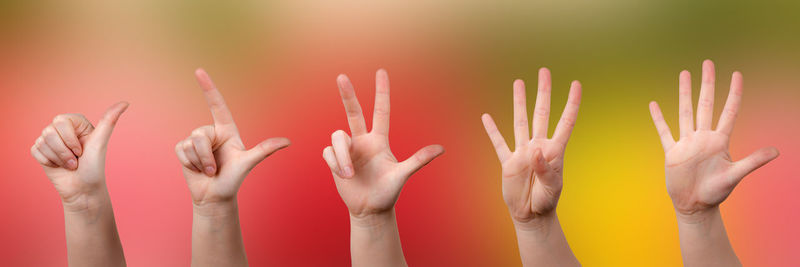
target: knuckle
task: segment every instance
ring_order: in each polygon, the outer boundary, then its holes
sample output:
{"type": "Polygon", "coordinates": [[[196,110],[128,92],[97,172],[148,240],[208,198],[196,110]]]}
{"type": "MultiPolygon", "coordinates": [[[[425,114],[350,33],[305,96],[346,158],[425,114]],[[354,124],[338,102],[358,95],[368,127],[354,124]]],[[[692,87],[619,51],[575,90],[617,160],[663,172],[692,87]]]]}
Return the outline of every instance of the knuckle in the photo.
{"type": "Polygon", "coordinates": [[[565,126],[570,127],[574,127],[576,123],[576,119],[571,117],[564,117],[561,119],[561,123],[565,126]]]}
{"type": "Polygon", "coordinates": [[[520,119],[515,120],[515,126],[520,127],[526,127],[527,129],[528,123],[526,119],[524,119],[520,118],[520,119]]]}
{"type": "Polygon", "coordinates": [[[353,108],[351,109],[347,109],[346,112],[348,116],[352,117],[356,117],[360,115],[362,113],[360,108],[353,108]]]}
{"type": "Polygon", "coordinates": [[[733,106],[734,107],[727,108],[723,110],[723,114],[726,114],[728,116],[733,117],[735,118],[737,114],[737,107],[733,106]]]}
{"type": "Polygon", "coordinates": [[[62,123],[67,121],[68,119],[68,114],[59,114],[53,118],[53,123],[62,123]]]}
{"type": "Polygon", "coordinates": [[[193,150],[193,144],[191,140],[187,140],[182,143],[182,149],[186,152],[188,153],[192,148],[193,150]]]}
{"type": "Polygon", "coordinates": [[[175,146],[175,151],[178,152],[183,150],[183,141],[179,141],[175,146]]]}
{"type": "Polygon", "coordinates": [[[59,157],[64,160],[69,160],[73,158],[73,154],[71,152],[67,151],[62,151],[58,153],[59,157]]]}
{"type": "Polygon", "coordinates": [[[373,112],[374,112],[375,115],[382,116],[386,116],[390,114],[390,112],[388,108],[382,107],[377,107],[379,108],[375,108],[373,112]]]}
{"type": "Polygon", "coordinates": [[[681,109],[679,112],[681,116],[690,117],[694,114],[693,113],[692,109],[688,108],[683,108],[685,109],[681,109]]]}
{"type": "Polygon", "coordinates": [[[207,125],[196,128],[197,129],[192,130],[191,135],[205,135],[206,131],[213,126],[207,125]]]}
{"type": "Polygon", "coordinates": [[[541,108],[536,108],[534,111],[534,113],[536,116],[543,117],[549,116],[549,109],[541,108]]]}
{"type": "Polygon", "coordinates": [[[698,102],[698,108],[702,108],[706,109],[714,107],[713,106],[714,102],[713,98],[701,98],[698,102]]]}
{"type": "Polygon", "coordinates": [[[342,137],[347,134],[342,130],[337,130],[333,132],[331,136],[333,138],[342,137]]]}

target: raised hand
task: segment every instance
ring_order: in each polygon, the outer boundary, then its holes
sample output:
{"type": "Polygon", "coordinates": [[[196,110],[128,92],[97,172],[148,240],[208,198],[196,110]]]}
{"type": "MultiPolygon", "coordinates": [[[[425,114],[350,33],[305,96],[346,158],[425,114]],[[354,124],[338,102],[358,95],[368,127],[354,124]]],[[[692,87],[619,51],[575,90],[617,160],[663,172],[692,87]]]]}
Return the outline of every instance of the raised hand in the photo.
{"type": "Polygon", "coordinates": [[[213,118],[213,125],[203,126],[194,130],[190,136],[176,145],[175,150],[178,157],[183,166],[183,173],[189,187],[193,201],[192,250],[192,266],[248,266],[239,222],[237,197],[238,190],[246,176],[257,164],[276,151],[289,146],[289,140],[285,138],[272,138],[264,141],[249,150],[245,148],[231,114],[222,96],[205,71],[199,68],[195,74],[199,83],[202,88],[213,118]]]}
{"type": "Polygon", "coordinates": [[[551,79],[549,70],[544,67],[539,70],[537,99],[534,111],[532,129],[529,130],[525,88],[524,83],[520,80],[514,81],[514,123],[515,149],[512,153],[490,115],[484,113],[482,120],[487,133],[495,149],[502,166],[502,192],[516,229],[518,243],[523,266],[575,266],[580,265],[569,247],[555,211],[562,188],[563,160],[566,145],[576,121],[581,98],[581,84],[577,81],[572,82],[566,106],[552,138],[548,138],[548,124],[550,109],[551,79]]]}
{"type": "Polygon", "coordinates": [[[389,85],[388,74],[382,68],[376,72],[376,94],[372,130],[368,132],[363,114],[352,85],[346,75],[340,75],[337,79],[340,94],[344,105],[352,136],[348,136],[344,131],[338,130],[332,134],[332,145],[323,149],[323,157],[329,166],[339,193],[350,213],[351,229],[351,260],[353,266],[406,266],[402,250],[395,216],[394,207],[403,186],[410,176],[445,151],[441,145],[432,145],[422,148],[409,158],[399,163],[390,150],[388,137],[389,129],[389,85]]]}
{"type": "Polygon", "coordinates": [[[665,158],[667,189],[677,212],[684,215],[691,215],[717,206],[725,200],[735,187],[745,176],[778,156],[778,150],[772,147],[763,148],[738,161],[734,162],[728,150],[730,137],[740,104],[742,93],[742,75],[738,72],[733,72],[728,98],[716,128],[712,130],[712,122],[714,102],[715,78],[714,64],[709,60],[703,62],[703,74],[697,111],[696,130],[693,121],[693,110],[690,72],[684,71],[680,72],[679,100],[679,113],[680,139],[675,142],[659,108],[655,101],[650,103],[651,115],[660,136],[665,153],[665,158]]]}
{"type": "Polygon", "coordinates": [[[129,103],[121,102],[110,107],[95,128],[82,114],[64,114],[56,116],[52,124],[46,127],[31,149],[32,154],[42,167],[61,197],[65,220],[65,232],[69,266],[125,266],[126,264],[114,217],[113,210],[105,179],[105,160],[108,143],[115,125],[122,113],[127,109],[129,103]]]}
{"type": "Polygon", "coordinates": [[[226,105],[222,96],[204,70],[198,69],[196,73],[196,78],[202,88],[213,118],[213,124],[200,127],[194,130],[191,135],[177,144],[175,150],[178,157],[183,166],[183,171],[195,205],[201,205],[234,200],[240,186],[248,173],[259,163],[277,150],[287,147],[290,143],[287,138],[271,138],[264,141],[249,150],[245,148],[231,114],[226,105]]]}
{"type": "Polygon", "coordinates": [[[581,97],[581,85],[576,80],[572,82],[567,103],[552,138],[548,138],[548,124],[550,109],[551,79],[549,69],[543,68],[539,70],[538,90],[536,104],[534,111],[532,129],[528,129],[528,117],[527,112],[525,86],[522,80],[515,80],[514,85],[514,123],[515,151],[511,152],[492,118],[489,114],[484,114],[482,118],[486,131],[494,146],[498,157],[502,165],[502,176],[503,196],[515,223],[519,225],[531,222],[538,217],[551,214],[555,209],[562,189],[563,159],[566,145],[576,120],[581,97]],[[533,132],[533,137],[529,138],[529,131],[533,132]]]}
{"type": "Polygon", "coordinates": [[[654,102],[650,102],[650,111],[665,152],[666,185],[676,212],[679,229],[681,249],[685,266],[737,266],[741,265],[727,237],[719,206],[745,176],[778,156],[778,151],[774,147],[762,148],[741,160],[734,162],[728,150],[730,136],[740,104],[742,92],[742,75],[738,72],[733,72],[728,98],[716,128],[712,130],[712,122],[714,102],[715,78],[714,64],[707,59],[703,64],[702,80],[695,127],[692,102],[691,79],[688,71],[681,71],[679,85],[679,114],[680,140],[675,141],[658,105],[654,102]]]}
{"type": "Polygon", "coordinates": [[[105,184],[105,158],[108,142],[114,127],[121,114],[127,109],[129,103],[121,102],[110,107],[98,124],[96,129],[82,114],[62,114],[55,117],[52,124],[46,127],[31,149],[31,153],[43,168],[46,174],[60,195],[65,208],[74,211],[84,210],[95,204],[91,197],[99,192],[103,193],[107,190],[105,184]]]}
{"type": "Polygon", "coordinates": [[[399,162],[391,152],[388,139],[389,129],[389,83],[387,71],[381,69],[376,72],[376,96],[372,130],[368,132],[361,108],[352,85],[347,76],[341,74],[337,79],[338,85],[349,123],[352,137],[340,129],[332,133],[332,145],[323,149],[323,157],[331,169],[339,193],[353,216],[360,217],[386,212],[393,208],[403,186],[409,177],[444,151],[441,145],[432,145],[422,148],[406,160],[399,162]]]}

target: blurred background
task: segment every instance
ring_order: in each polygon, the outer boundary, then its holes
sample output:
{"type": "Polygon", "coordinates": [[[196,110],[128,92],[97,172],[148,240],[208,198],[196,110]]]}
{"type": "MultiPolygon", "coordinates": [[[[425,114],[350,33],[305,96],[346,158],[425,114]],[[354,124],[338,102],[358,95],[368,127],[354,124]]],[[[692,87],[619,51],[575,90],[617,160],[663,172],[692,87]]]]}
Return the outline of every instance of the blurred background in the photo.
{"type": "Polygon", "coordinates": [[[350,75],[369,122],[374,94],[374,72],[381,67],[389,71],[392,90],[391,144],[400,160],[427,144],[441,143],[448,151],[414,176],[405,187],[396,209],[406,259],[413,266],[519,266],[514,230],[500,193],[500,166],[479,118],[484,111],[493,115],[505,137],[512,138],[512,81],[518,77],[528,82],[528,103],[534,103],[537,68],[549,67],[554,75],[551,133],[565,103],[570,80],[581,80],[585,89],[578,121],[567,150],[563,193],[557,210],[568,240],[577,257],[585,266],[675,266],[681,264],[676,223],[664,182],[662,149],[648,112],[648,101],[657,100],[677,137],[677,80],[681,69],[693,72],[696,98],[702,59],[713,59],[717,66],[717,117],[723,105],[732,71],[743,71],[745,83],[743,104],[731,142],[731,154],[736,160],[763,146],[777,146],[782,156],[747,177],[723,205],[723,216],[734,248],[746,266],[800,266],[799,158],[800,72],[800,2],[794,1],[400,1],[4,1],[0,2],[0,111],[4,118],[0,206],[0,253],[7,266],[66,266],[63,216],[59,198],[28,150],[42,129],[59,113],[81,112],[95,122],[109,105],[124,100],[132,103],[114,131],[108,154],[107,181],[129,266],[189,266],[190,259],[191,201],[172,147],[194,129],[212,120],[192,71],[199,66],[207,69],[226,98],[248,147],[275,135],[289,137],[294,145],[268,158],[250,174],[239,193],[241,219],[248,256],[252,266],[345,266],[349,264],[348,215],[321,154],[333,131],[348,128],[334,79],[340,72],[350,75]]]}

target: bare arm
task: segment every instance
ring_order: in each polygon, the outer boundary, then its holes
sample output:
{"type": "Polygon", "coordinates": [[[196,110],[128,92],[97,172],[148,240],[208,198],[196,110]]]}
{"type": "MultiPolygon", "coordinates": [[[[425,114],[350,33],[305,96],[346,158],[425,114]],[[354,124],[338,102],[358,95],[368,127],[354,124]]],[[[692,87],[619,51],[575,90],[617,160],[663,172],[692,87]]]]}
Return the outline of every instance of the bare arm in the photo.
{"type": "Polygon", "coordinates": [[[733,161],[728,150],[730,137],[740,104],[742,92],[742,75],[738,72],[733,72],[728,98],[716,128],[712,130],[715,82],[714,64],[707,59],[703,64],[702,80],[696,120],[693,115],[691,84],[691,78],[688,71],[681,71],[679,83],[679,111],[680,139],[675,141],[658,105],[654,102],[649,103],[651,114],[665,152],[665,169],[667,190],[672,200],[678,221],[681,249],[685,266],[737,266],[741,265],[728,239],[720,213],[719,206],[730,194],[736,186],[745,176],[778,156],[777,149],[770,147],[761,149],[739,161],[733,161]]]}
{"type": "Polygon", "coordinates": [[[444,152],[443,146],[433,145],[422,148],[405,161],[399,162],[391,152],[388,139],[389,127],[389,81],[387,72],[381,69],[376,72],[376,96],[372,130],[368,132],[363,115],[352,85],[346,75],[340,75],[337,81],[351,131],[352,137],[341,130],[335,131],[332,135],[331,145],[323,149],[323,158],[330,167],[338,192],[348,208],[351,220],[351,258],[353,266],[405,266],[395,215],[394,207],[403,186],[412,174],[444,152]]]}
{"type": "Polygon", "coordinates": [[[559,222],[557,215],[554,213],[540,217],[536,223],[525,225],[515,225],[517,239],[522,262],[524,266],[580,266],[580,264],[571,250],[559,222]]]}
{"type": "Polygon", "coordinates": [[[228,203],[217,203],[200,206],[194,206],[193,211],[192,238],[192,266],[247,266],[248,264],[244,247],[238,213],[238,205],[234,202],[228,203]]]}
{"type": "Polygon", "coordinates": [[[248,173],[259,163],[273,153],[289,145],[289,140],[285,138],[272,138],[264,141],[249,150],[244,147],[237,128],[221,94],[203,69],[198,69],[195,75],[202,88],[215,124],[200,127],[194,130],[191,135],[177,144],[175,150],[192,197],[193,205],[192,248],[192,266],[244,266],[248,265],[239,222],[237,196],[238,190],[248,173]]]}
{"type": "Polygon", "coordinates": [[[547,130],[550,110],[551,77],[548,69],[542,68],[539,72],[539,80],[537,97],[532,126],[529,131],[525,86],[521,80],[514,81],[514,123],[515,151],[511,152],[491,116],[487,114],[482,115],[484,126],[502,165],[502,184],[503,196],[515,226],[522,263],[526,266],[579,266],[580,264],[571,251],[560,225],[556,212],[556,208],[563,183],[563,159],[566,145],[576,120],[581,96],[581,85],[576,81],[572,82],[568,100],[561,118],[552,137],[548,138],[547,130]]]}
{"type": "Polygon", "coordinates": [[[117,103],[108,110],[95,128],[82,114],[63,114],[56,117],[51,125],[46,128],[31,150],[32,154],[44,169],[47,176],[61,196],[65,219],[65,231],[69,266],[126,266],[125,259],[115,222],[113,210],[105,181],[105,159],[108,141],[118,119],[128,106],[128,103],[117,103]]]}
{"type": "Polygon", "coordinates": [[[351,256],[353,266],[407,266],[402,249],[395,214],[394,209],[384,213],[371,215],[364,217],[360,217],[350,216],[351,256]]]}

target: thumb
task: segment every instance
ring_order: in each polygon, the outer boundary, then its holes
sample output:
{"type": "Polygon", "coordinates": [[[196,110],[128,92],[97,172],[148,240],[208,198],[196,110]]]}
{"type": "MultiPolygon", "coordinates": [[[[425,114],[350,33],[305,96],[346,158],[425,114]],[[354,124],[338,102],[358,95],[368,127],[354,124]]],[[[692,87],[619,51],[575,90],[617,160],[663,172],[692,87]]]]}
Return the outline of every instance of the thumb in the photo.
{"type": "Polygon", "coordinates": [[[558,177],[553,170],[550,165],[545,158],[542,152],[541,148],[536,148],[533,155],[532,160],[532,166],[535,174],[538,179],[544,184],[550,186],[556,185],[558,182],[558,177]]]}
{"type": "Polygon", "coordinates": [[[406,174],[406,179],[433,160],[435,158],[444,153],[444,148],[440,145],[429,145],[419,150],[413,155],[399,164],[402,171],[406,174]]]}
{"type": "Polygon", "coordinates": [[[760,149],[756,151],[744,158],[734,163],[731,172],[731,176],[734,180],[734,184],[738,184],[745,176],[759,168],[774,159],[779,155],[779,151],[774,147],[766,147],[760,149]]]}
{"type": "Polygon", "coordinates": [[[256,165],[262,161],[267,157],[277,151],[286,147],[290,145],[289,139],[281,137],[276,138],[271,138],[263,141],[251,149],[246,151],[243,158],[247,167],[252,169],[256,165]]]}
{"type": "Polygon", "coordinates": [[[128,108],[129,104],[126,102],[118,102],[107,109],[103,116],[98,123],[92,134],[89,145],[98,146],[102,148],[106,147],[110,138],[112,132],[119,118],[124,111],[128,108]]]}

